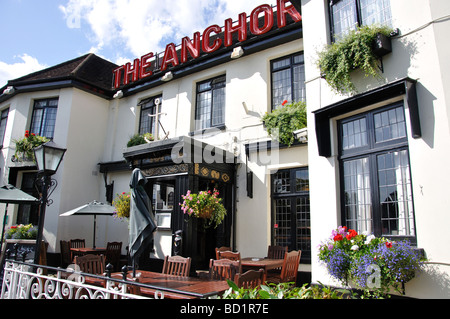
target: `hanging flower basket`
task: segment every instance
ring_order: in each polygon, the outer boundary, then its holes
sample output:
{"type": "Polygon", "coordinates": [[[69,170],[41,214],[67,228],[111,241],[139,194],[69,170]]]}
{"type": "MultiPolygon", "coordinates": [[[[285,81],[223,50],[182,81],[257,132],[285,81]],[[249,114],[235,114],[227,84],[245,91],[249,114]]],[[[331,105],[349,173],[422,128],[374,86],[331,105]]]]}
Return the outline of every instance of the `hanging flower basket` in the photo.
{"type": "Polygon", "coordinates": [[[27,129],[23,138],[19,140],[12,140],[16,145],[15,153],[13,157],[13,161],[17,161],[21,162],[26,161],[34,161],[34,148],[35,148],[51,140],[48,139],[48,138],[36,135],[34,133],[30,133],[27,129]]]}
{"type": "Polygon", "coordinates": [[[123,192],[123,193],[119,195],[118,193],[117,197],[113,200],[113,203],[112,203],[115,208],[114,217],[121,219],[128,219],[130,215],[130,201],[131,197],[130,192],[126,193],[127,192],[123,192]]]}
{"type": "Polygon", "coordinates": [[[183,203],[179,203],[184,213],[192,217],[204,219],[206,222],[205,226],[208,227],[214,225],[214,228],[221,224],[226,215],[226,210],[222,203],[221,204],[222,199],[218,197],[219,193],[215,188],[213,192],[209,191],[201,191],[198,193],[191,193],[189,190],[186,195],[182,195],[183,203]]]}
{"type": "Polygon", "coordinates": [[[404,293],[404,284],[414,278],[417,272],[423,270],[425,259],[418,250],[414,249],[407,241],[392,241],[385,238],[375,237],[374,235],[358,234],[355,230],[340,226],[338,229],[332,231],[331,237],[319,246],[319,259],[326,267],[330,276],[340,281],[343,285],[354,284],[357,288],[362,290],[365,296],[382,297],[388,297],[391,287],[400,293],[404,293]]]}

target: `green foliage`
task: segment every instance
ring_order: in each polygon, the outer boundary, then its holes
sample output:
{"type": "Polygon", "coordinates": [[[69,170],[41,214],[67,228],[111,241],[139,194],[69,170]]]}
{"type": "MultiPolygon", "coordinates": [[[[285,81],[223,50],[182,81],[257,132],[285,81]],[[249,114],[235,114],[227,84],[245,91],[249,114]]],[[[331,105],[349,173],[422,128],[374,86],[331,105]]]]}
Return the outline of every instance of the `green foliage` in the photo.
{"type": "Polygon", "coordinates": [[[319,260],[325,264],[328,272],[331,276],[338,280],[344,285],[351,283],[363,291],[363,296],[380,298],[389,297],[391,288],[402,294],[402,285],[414,278],[417,271],[422,271],[424,264],[424,259],[417,250],[411,247],[407,241],[401,241],[395,242],[387,239],[364,234],[359,234],[354,230],[341,226],[333,230],[331,236],[319,246],[319,260]]]}
{"type": "Polygon", "coordinates": [[[117,218],[122,219],[129,218],[130,214],[130,204],[131,196],[130,192],[126,193],[126,192],[121,193],[123,194],[118,194],[116,198],[114,199],[112,204],[115,208],[114,216],[117,218]]]}
{"type": "Polygon", "coordinates": [[[131,137],[127,144],[127,147],[130,147],[148,143],[149,142],[154,140],[154,138],[152,134],[150,133],[147,133],[143,134],[136,134],[131,137]]]}
{"type": "Polygon", "coordinates": [[[5,235],[6,239],[36,239],[38,230],[36,226],[35,227],[31,224],[27,225],[17,225],[11,226],[5,235]]]}
{"type": "Polygon", "coordinates": [[[15,153],[14,155],[15,159],[19,161],[26,160],[34,160],[34,148],[35,148],[51,140],[48,139],[48,138],[36,135],[32,132],[31,135],[27,129],[23,138],[19,140],[12,140],[16,145],[15,153]]]}
{"type": "Polygon", "coordinates": [[[363,26],[351,32],[338,41],[328,46],[322,51],[318,53],[319,57],[318,61],[318,65],[326,81],[336,92],[341,94],[348,93],[353,93],[356,91],[355,86],[351,81],[350,74],[353,70],[359,69],[363,70],[366,76],[380,77],[377,62],[379,58],[373,53],[373,45],[378,33],[389,36],[392,31],[391,28],[384,26],[363,26]]]}
{"type": "Polygon", "coordinates": [[[233,281],[227,280],[230,289],[227,290],[222,297],[222,299],[347,299],[353,296],[350,291],[342,289],[335,289],[330,287],[314,285],[309,286],[305,284],[301,287],[294,286],[294,283],[284,283],[276,284],[270,283],[266,285],[262,285],[257,288],[239,288],[233,281]]]}
{"type": "Polygon", "coordinates": [[[179,203],[184,214],[198,218],[204,218],[206,221],[205,227],[209,227],[214,224],[216,229],[219,224],[221,224],[227,213],[225,208],[223,204],[221,203],[222,199],[218,197],[219,193],[215,188],[212,193],[210,190],[206,191],[201,191],[198,193],[192,193],[189,189],[186,195],[182,195],[183,201],[182,203],[179,203]]]}
{"type": "Polygon", "coordinates": [[[280,142],[289,146],[290,147],[295,141],[294,131],[307,127],[306,103],[302,102],[295,102],[290,104],[287,104],[274,110],[270,113],[266,113],[263,117],[262,120],[269,134],[280,142]]]}

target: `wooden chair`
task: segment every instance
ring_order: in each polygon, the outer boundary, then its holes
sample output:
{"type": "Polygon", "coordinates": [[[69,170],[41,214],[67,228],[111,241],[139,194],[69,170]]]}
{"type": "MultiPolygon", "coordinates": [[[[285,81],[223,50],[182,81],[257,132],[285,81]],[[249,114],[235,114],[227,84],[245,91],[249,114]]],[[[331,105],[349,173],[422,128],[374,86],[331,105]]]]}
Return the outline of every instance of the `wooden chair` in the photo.
{"type": "Polygon", "coordinates": [[[280,274],[275,274],[269,273],[267,279],[268,282],[276,283],[287,282],[296,282],[297,278],[299,264],[301,255],[301,250],[297,251],[293,251],[286,253],[284,259],[280,274]]]}
{"type": "MultiPolygon", "coordinates": [[[[275,246],[269,245],[268,248],[267,258],[272,259],[284,259],[285,254],[288,252],[288,247],[279,246],[275,246]]],[[[273,269],[267,271],[270,273],[278,273],[278,275],[281,271],[281,267],[280,267],[273,269]]]]}
{"type": "Polygon", "coordinates": [[[74,239],[70,240],[70,248],[85,248],[85,240],[83,239],[74,239]]]}
{"type": "Polygon", "coordinates": [[[288,252],[288,247],[279,246],[275,246],[269,245],[268,247],[268,251],[267,258],[274,259],[284,259],[285,254],[288,252]]]}
{"type": "Polygon", "coordinates": [[[216,258],[216,259],[220,259],[219,258],[218,252],[221,251],[219,252],[226,251],[232,251],[231,247],[222,246],[222,247],[217,248],[217,247],[215,248],[216,258]]]}
{"type": "MultiPolygon", "coordinates": [[[[85,248],[85,240],[83,239],[73,239],[69,241],[70,245],[70,248],[85,248]]],[[[71,251],[71,260],[74,260],[74,258],[77,254],[71,251]]]]}
{"type": "Polygon", "coordinates": [[[246,288],[244,289],[253,288],[251,289],[256,288],[260,286],[263,282],[264,275],[264,271],[265,270],[261,269],[259,271],[253,270],[249,270],[243,274],[239,273],[235,275],[234,280],[234,281],[239,288],[246,288]]]}
{"type": "Polygon", "coordinates": [[[240,253],[239,252],[225,251],[217,251],[216,254],[217,259],[227,259],[235,261],[240,261],[241,259],[240,253]]]}
{"type": "Polygon", "coordinates": [[[114,267],[115,272],[120,270],[120,266],[119,264],[121,255],[122,243],[123,242],[108,242],[107,245],[105,259],[106,266],[108,264],[112,264],[114,267]]]}
{"type": "Polygon", "coordinates": [[[213,280],[224,280],[228,279],[234,281],[235,275],[241,272],[241,265],[240,261],[235,261],[227,259],[221,259],[217,260],[211,259],[209,267],[209,278],[213,280]]]}
{"type": "Polygon", "coordinates": [[[191,257],[187,257],[187,258],[179,256],[166,256],[164,260],[163,269],[162,268],[162,273],[170,275],[180,276],[187,277],[189,276],[191,263],[191,257]]]}
{"type": "Polygon", "coordinates": [[[68,241],[60,240],[61,256],[61,266],[65,268],[66,267],[72,263],[71,253],[70,248],[70,242],[68,241]]]}
{"type": "Polygon", "coordinates": [[[105,271],[105,257],[104,255],[100,255],[86,254],[88,255],[80,256],[75,256],[74,261],[74,263],[80,267],[80,271],[86,273],[88,273],[98,275],[103,275],[105,271]]]}

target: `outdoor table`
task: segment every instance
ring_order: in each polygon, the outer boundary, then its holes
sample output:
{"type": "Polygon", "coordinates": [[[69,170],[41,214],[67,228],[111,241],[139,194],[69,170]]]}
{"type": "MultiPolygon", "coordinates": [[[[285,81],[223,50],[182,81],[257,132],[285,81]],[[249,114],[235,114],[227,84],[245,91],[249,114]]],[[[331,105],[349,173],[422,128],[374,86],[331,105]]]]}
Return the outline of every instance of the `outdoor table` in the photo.
{"type": "Polygon", "coordinates": [[[93,254],[98,254],[98,255],[107,253],[106,252],[106,248],[98,248],[88,247],[85,247],[81,248],[70,248],[70,250],[78,256],[82,255],[93,254]]]}
{"type": "MultiPolygon", "coordinates": [[[[167,289],[167,291],[161,290],[157,288],[144,287],[140,287],[140,291],[142,295],[147,295],[153,297],[155,296],[155,292],[160,291],[164,293],[164,298],[173,299],[195,299],[202,298],[199,296],[186,295],[181,292],[195,293],[204,295],[207,294],[215,294],[213,293],[221,294],[230,288],[226,280],[211,280],[207,278],[174,276],[156,272],[137,270],[136,274],[139,283],[151,285],[163,289],[167,289]]],[[[111,278],[122,279],[122,273],[112,273],[111,278]]],[[[131,274],[128,274],[129,278],[131,279],[131,274]]]]}
{"type": "Polygon", "coordinates": [[[72,259],[76,256],[82,256],[90,254],[101,255],[101,254],[105,255],[106,253],[106,248],[100,248],[88,247],[84,247],[82,248],[70,248],[71,253],[71,257],[72,259]]]}
{"type": "Polygon", "coordinates": [[[280,259],[260,258],[249,257],[247,258],[242,258],[241,261],[241,266],[244,270],[242,271],[251,269],[252,270],[256,270],[263,269],[264,271],[264,276],[263,281],[265,282],[267,279],[267,271],[273,269],[279,268],[283,266],[284,259],[280,259]]]}

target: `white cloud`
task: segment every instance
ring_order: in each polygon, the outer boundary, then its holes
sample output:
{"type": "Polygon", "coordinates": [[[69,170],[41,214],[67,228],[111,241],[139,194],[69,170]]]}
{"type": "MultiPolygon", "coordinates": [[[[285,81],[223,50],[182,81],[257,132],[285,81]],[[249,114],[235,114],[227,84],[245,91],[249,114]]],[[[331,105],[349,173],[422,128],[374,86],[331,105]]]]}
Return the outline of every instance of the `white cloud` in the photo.
{"type": "Polygon", "coordinates": [[[17,57],[23,62],[19,62],[10,64],[0,61],[0,87],[6,85],[8,80],[12,80],[28,74],[34,72],[38,71],[47,67],[46,65],[39,63],[37,59],[26,54],[17,57]]]}
{"type": "Polygon", "coordinates": [[[132,57],[138,57],[149,52],[159,52],[164,51],[165,45],[172,42],[179,45],[184,36],[192,37],[193,33],[197,31],[201,32],[208,26],[212,24],[224,25],[225,19],[230,18],[237,20],[239,13],[244,12],[248,14],[255,8],[262,4],[268,4],[275,5],[276,0],[265,1],[259,0],[232,1],[228,0],[179,0],[175,2],[159,0],[144,1],[128,0],[68,0],[67,4],[59,7],[67,19],[67,26],[71,28],[83,28],[88,27],[89,33],[89,39],[94,47],[90,51],[99,52],[103,49],[109,48],[116,52],[117,58],[128,54],[132,57]]]}

